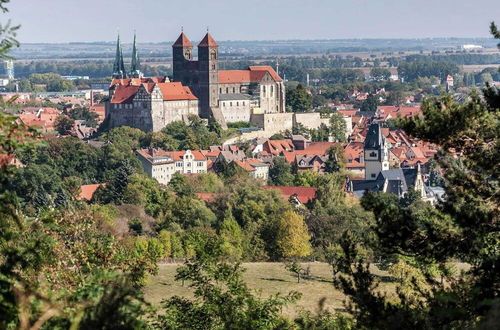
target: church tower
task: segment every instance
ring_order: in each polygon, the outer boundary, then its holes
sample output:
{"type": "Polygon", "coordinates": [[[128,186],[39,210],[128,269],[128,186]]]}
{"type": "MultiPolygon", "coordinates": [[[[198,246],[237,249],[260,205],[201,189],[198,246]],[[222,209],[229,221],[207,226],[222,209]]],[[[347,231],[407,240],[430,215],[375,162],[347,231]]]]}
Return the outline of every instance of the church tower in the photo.
{"type": "Polygon", "coordinates": [[[125,68],[123,60],[123,55],[120,41],[120,37],[118,34],[116,49],[115,59],[113,67],[113,78],[121,79],[127,77],[125,68]]]}
{"type": "Polygon", "coordinates": [[[218,97],[219,93],[218,86],[218,44],[208,32],[198,45],[198,55],[199,89],[200,109],[201,107],[200,115],[204,118],[210,118],[212,115],[212,109],[218,107],[218,97]]]}
{"type": "Polygon", "coordinates": [[[138,53],[136,45],[136,36],[134,32],[134,37],[132,53],[131,67],[130,76],[132,78],[142,78],[143,74],[140,70],[140,62],[138,53]]]}
{"type": "Polygon", "coordinates": [[[385,170],[389,170],[389,155],[388,146],[386,140],[382,135],[381,128],[379,123],[372,123],[369,128],[365,141],[364,146],[365,172],[365,180],[375,180],[380,172],[385,170]]]}
{"type": "Polygon", "coordinates": [[[193,62],[193,45],[186,35],[182,32],[178,38],[172,46],[173,58],[173,81],[181,82],[185,85],[191,86],[192,79],[191,78],[191,74],[187,71],[189,71],[190,62],[193,62]]]}

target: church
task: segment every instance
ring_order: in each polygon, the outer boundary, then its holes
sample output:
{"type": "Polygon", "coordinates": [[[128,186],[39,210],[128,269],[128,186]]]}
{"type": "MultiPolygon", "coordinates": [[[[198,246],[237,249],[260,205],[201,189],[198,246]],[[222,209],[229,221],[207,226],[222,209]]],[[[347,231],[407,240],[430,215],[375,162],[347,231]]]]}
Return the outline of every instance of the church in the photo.
{"type": "Polygon", "coordinates": [[[130,126],[146,131],[159,131],[172,121],[187,120],[188,116],[194,114],[211,121],[216,121],[225,129],[230,122],[251,121],[253,114],[259,115],[285,112],[285,86],[279,74],[270,66],[251,66],[244,70],[219,70],[219,45],[208,32],[197,46],[198,55],[196,60],[193,55],[193,45],[183,31],[172,46],[173,60],[173,76],[171,81],[168,77],[159,77],[145,78],[140,70],[140,63],[134,35],[131,68],[129,72],[125,69],[121,45],[118,37],[112,80],[109,90],[109,100],[106,104],[106,115],[109,127],[130,126]]]}
{"type": "Polygon", "coordinates": [[[427,195],[421,170],[419,163],[416,168],[403,168],[389,169],[389,148],[386,139],[382,134],[380,123],[374,122],[369,127],[364,144],[365,176],[365,180],[348,180],[346,187],[347,191],[358,197],[362,197],[366,191],[378,191],[395,194],[400,198],[404,197],[410,189],[413,189],[419,194],[420,198],[425,200],[427,195]]]}

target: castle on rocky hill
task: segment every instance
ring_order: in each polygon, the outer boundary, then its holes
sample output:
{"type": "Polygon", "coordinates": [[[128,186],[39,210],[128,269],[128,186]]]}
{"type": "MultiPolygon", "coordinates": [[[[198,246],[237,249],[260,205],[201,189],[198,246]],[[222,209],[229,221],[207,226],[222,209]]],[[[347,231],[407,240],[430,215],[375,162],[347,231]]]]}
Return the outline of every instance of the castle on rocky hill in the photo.
{"type": "Polygon", "coordinates": [[[109,127],[130,126],[146,131],[159,131],[169,123],[178,120],[186,120],[189,115],[196,114],[203,118],[220,123],[222,127],[226,127],[226,122],[251,121],[253,115],[285,113],[285,86],[279,74],[270,66],[251,66],[244,70],[219,70],[219,45],[208,32],[198,45],[198,57],[196,61],[193,56],[193,45],[183,31],[173,45],[173,78],[171,82],[167,77],[144,78],[140,68],[140,63],[134,35],[131,69],[128,73],[124,65],[121,45],[118,37],[112,82],[109,91],[109,100],[106,105],[106,115],[109,127]]]}

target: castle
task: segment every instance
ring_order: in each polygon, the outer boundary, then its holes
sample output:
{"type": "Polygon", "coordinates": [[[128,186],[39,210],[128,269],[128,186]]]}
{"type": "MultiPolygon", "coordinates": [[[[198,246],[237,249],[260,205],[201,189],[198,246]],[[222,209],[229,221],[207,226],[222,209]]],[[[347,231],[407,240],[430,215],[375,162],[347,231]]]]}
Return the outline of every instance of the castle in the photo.
{"type": "Polygon", "coordinates": [[[173,45],[173,78],[171,82],[167,77],[144,78],[140,70],[140,63],[135,38],[133,46],[131,68],[130,73],[125,70],[119,36],[117,43],[115,60],[113,68],[113,78],[109,91],[109,100],[106,104],[106,115],[109,127],[123,126],[123,125],[135,127],[145,131],[159,131],[172,121],[186,120],[189,115],[195,114],[212,121],[217,121],[224,129],[228,122],[251,121],[253,115],[285,113],[285,87],[283,81],[276,71],[271,66],[251,66],[246,70],[219,70],[219,45],[208,32],[198,45],[198,57],[196,61],[193,56],[193,45],[183,31],[173,45]]]}

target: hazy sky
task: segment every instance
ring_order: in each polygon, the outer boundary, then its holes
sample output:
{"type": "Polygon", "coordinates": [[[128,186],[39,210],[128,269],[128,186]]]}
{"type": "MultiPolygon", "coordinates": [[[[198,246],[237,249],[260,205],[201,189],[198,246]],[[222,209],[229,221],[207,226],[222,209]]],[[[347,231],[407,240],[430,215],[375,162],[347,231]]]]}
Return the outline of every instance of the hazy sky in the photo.
{"type": "Polygon", "coordinates": [[[184,30],[193,41],[200,40],[208,26],[217,40],[310,39],[363,38],[469,37],[488,37],[488,26],[490,21],[495,20],[500,24],[500,0],[299,0],[127,0],[11,0],[9,13],[2,16],[2,24],[8,16],[14,23],[23,25],[17,37],[22,42],[110,41],[115,39],[117,28],[121,32],[124,42],[130,42],[135,28],[140,41],[162,42],[175,39],[184,25],[184,30]]]}

